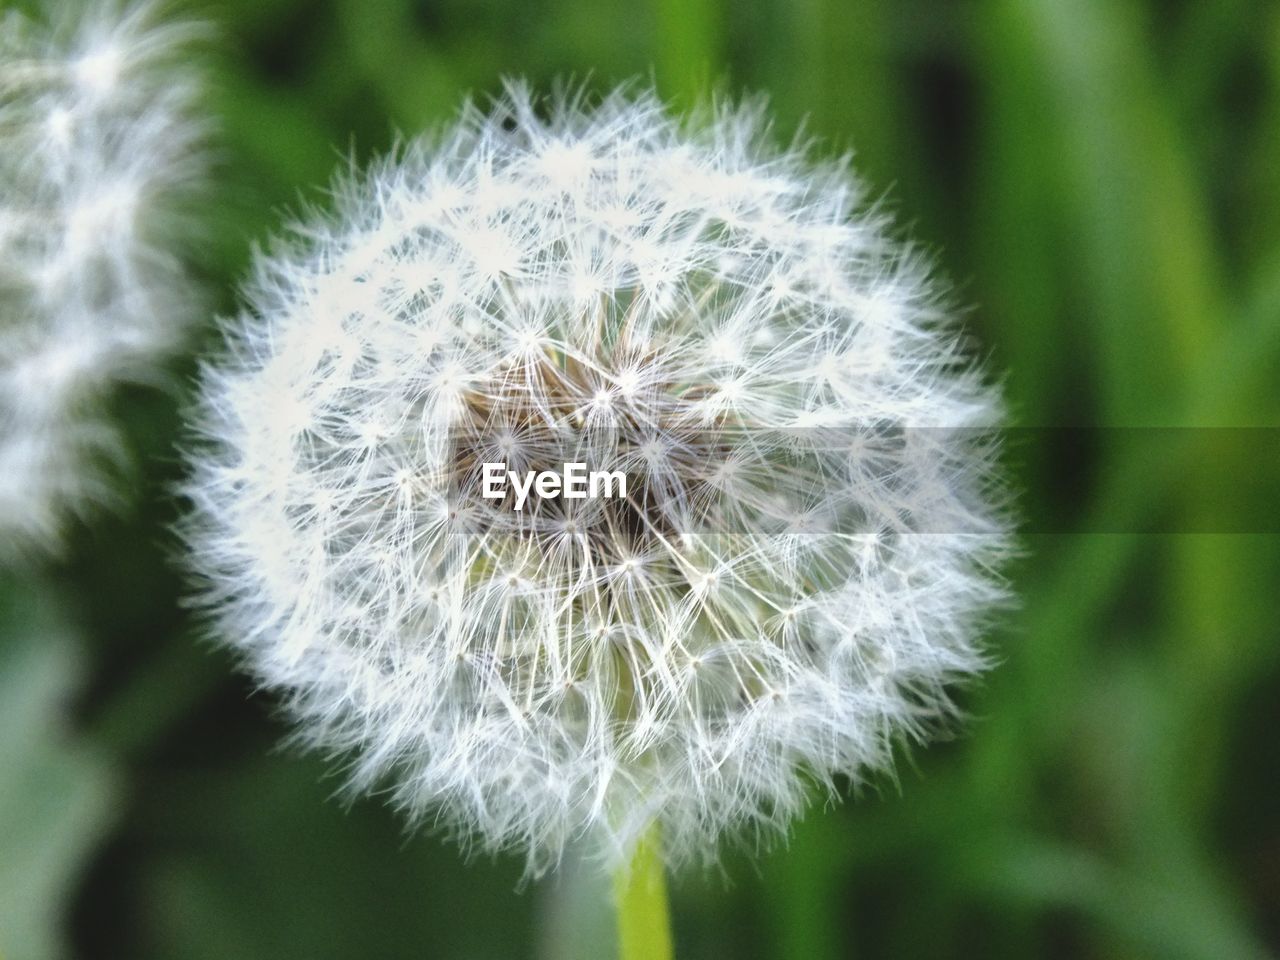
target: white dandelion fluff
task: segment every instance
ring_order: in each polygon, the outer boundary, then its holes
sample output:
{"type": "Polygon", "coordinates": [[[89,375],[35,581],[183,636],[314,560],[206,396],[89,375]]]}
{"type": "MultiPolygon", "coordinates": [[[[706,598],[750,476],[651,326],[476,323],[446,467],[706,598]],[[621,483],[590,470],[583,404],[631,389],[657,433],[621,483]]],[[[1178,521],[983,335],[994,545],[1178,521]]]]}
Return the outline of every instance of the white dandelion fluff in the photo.
{"type": "Polygon", "coordinates": [[[996,571],[1007,533],[991,482],[991,448],[971,431],[998,421],[997,398],[959,348],[922,261],[892,241],[845,165],[816,165],[803,149],[771,150],[758,107],[720,107],[687,124],[671,119],[652,95],[615,92],[593,106],[571,96],[540,103],[514,84],[491,112],[468,108],[455,126],[339,183],[333,214],[309,216],[276,251],[259,257],[245,313],[227,327],[232,357],[205,370],[187,530],[210,611],[261,683],[283,694],[304,743],[347,758],[352,789],[385,789],[412,817],[446,825],[468,844],[526,852],[533,873],[555,862],[567,841],[590,835],[607,863],[616,864],[655,819],[673,862],[712,854],[721,835],[772,833],[804,808],[813,786],[886,769],[895,740],[926,735],[953,712],[947,684],[981,669],[983,618],[1003,593],[996,571]],[[578,463],[624,475],[626,493],[577,499],[485,489],[484,465],[548,473],[578,463]]]}
{"type": "Polygon", "coordinates": [[[177,257],[185,199],[201,177],[201,125],[196,119],[197,77],[180,59],[187,51],[190,27],[160,24],[150,4],[123,10],[112,3],[50,13],[52,24],[39,23],[12,12],[0,19],[0,349],[0,550],[56,546],[67,516],[109,496],[109,486],[100,469],[117,448],[101,407],[116,383],[152,378],[156,358],[171,348],[199,306],[177,257]]]}

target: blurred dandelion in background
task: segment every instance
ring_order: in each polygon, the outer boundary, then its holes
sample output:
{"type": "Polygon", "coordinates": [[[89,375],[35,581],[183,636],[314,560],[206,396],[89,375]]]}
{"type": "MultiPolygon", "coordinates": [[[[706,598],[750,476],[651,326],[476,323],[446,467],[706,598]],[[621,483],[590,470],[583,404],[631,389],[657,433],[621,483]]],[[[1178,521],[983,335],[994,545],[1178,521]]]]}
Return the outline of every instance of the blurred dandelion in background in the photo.
{"type": "Polygon", "coordinates": [[[174,348],[202,305],[178,257],[191,226],[182,211],[205,177],[204,122],[196,110],[200,86],[196,73],[184,61],[194,29],[162,22],[150,3],[125,9],[102,3],[78,12],[74,20],[50,5],[48,24],[10,12],[0,22],[0,491],[0,550],[57,549],[67,518],[114,497],[108,474],[120,459],[115,433],[103,410],[113,388],[123,382],[156,381],[157,360],[174,348]]]}

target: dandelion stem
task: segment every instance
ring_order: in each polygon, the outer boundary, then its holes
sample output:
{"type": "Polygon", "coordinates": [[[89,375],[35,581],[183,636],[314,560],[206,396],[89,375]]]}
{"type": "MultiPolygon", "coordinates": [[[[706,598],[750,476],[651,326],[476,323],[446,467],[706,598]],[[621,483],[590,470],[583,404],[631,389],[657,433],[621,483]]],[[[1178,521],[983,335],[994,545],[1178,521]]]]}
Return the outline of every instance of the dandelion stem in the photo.
{"type": "Polygon", "coordinates": [[[665,875],[662,861],[660,831],[655,823],[638,842],[630,862],[619,869],[614,881],[619,951],[619,960],[671,960],[673,953],[665,875]]]}

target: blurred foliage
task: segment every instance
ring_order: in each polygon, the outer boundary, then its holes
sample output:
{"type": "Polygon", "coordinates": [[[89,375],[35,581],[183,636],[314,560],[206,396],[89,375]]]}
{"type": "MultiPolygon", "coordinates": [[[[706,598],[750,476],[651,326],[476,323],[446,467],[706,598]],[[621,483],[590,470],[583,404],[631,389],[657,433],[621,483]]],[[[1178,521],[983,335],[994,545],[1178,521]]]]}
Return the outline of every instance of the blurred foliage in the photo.
{"type": "Polygon", "coordinates": [[[6,772],[0,788],[0,945],[8,956],[41,960],[67,955],[66,917],[71,897],[88,857],[107,831],[118,796],[110,767],[92,744],[74,742],[65,727],[62,705],[78,678],[77,662],[82,656],[64,624],[56,623],[34,592],[21,594],[8,583],[5,596],[16,602],[4,604],[0,630],[0,768],[6,772]]]}
{"type": "MultiPolygon", "coordinates": [[[[977,349],[1004,371],[1013,418],[1024,425],[1280,425],[1280,6],[1243,0],[651,0],[223,0],[185,5],[218,28],[206,51],[221,145],[216,196],[197,270],[225,312],[252,250],[301,199],[323,204],[331,171],[453,116],[463,96],[496,93],[502,75],[526,76],[542,88],[569,77],[598,89],[638,75],[681,106],[713,87],[768,93],[782,140],[803,131],[823,154],[853,149],[858,170],[957,284],[977,349]]],[[[1203,507],[1260,515],[1223,477],[1154,466],[1117,432],[1100,429],[1090,450],[1055,445],[1053,432],[1031,432],[1013,454],[1029,530],[1132,531],[1029,536],[1013,577],[1022,601],[993,643],[1002,661],[984,685],[965,694],[973,718],[962,738],[905,757],[899,780],[799,823],[786,850],[726,857],[722,873],[679,877],[673,893],[680,957],[827,960],[849,957],[1255,958],[1280,950],[1280,646],[1277,642],[1280,537],[1140,533],[1159,509],[1192,522],[1203,507]]],[[[148,959],[607,958],[611,936],[603,883],[570,864],[556,881],[520,887],[517,862],[471,862],[431,836],[409,836],[376,799],[341,808],[325,763],[272,750],[284,728],[226,656],[200,642],[169,555],[179,416],[176,398],[138,391],[121,396],[119,412],[135,450],[134,512],[84,528],[66,560],[0,583],[0,948],[7,960],[63,956],[148,959]]],[[[1242,463],[1265,482],[1247,495],[1276,510],[1280,463],[1242,463]]],[[[191,357],[175,373],[189,384],[191,357]]]]}

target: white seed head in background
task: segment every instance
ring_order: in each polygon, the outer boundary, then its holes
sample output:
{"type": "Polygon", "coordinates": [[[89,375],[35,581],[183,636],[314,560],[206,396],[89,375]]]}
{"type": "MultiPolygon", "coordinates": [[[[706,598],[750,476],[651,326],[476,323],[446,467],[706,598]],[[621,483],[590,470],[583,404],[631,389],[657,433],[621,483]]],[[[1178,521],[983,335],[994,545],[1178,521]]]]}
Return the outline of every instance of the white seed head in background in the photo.
{"type": "Polygon", "coordinates": [[[67,518],[112,495],[105,468],[118,458],[118,445],[102,406],[121,382],[155,380],[157,360],[171,349],[201,307],[177,255],[187,234],[186,202],[201,181],[203,127],[195,112],[199,83],[188,63],[191,27],[162,24],[151,4],[124,9],[111,3],[48,4],[50,22],[36,22],[12,12],[0,18],[0,346],[0,556],[57,547],[67,518]]]}
{"type": "Polygon", "coordinates": [[[455,125],[339,182],[332,213],[309,215],[256,264],[243,315],[226,325],[231,356],[205,369],[186,528],[207,609],[262,684],[284,696],[303,743],[345,759],[352,791],[385,790],[413,819],[446,826],[471,847],[522,851],[533,874],[554,865],[567,842],[588,837],[606,864],[619,863],[649,822],[660,820],[669,861],[711,858],[721,837],[775,836],[823,785],[888,769],[895,741],[923,738],[955,714],[948,687],[984,667],[979,637],[1004,590],[996,568],[1007,547],[1007,525],[993,481],[993,448],[973,432],[999,422],[998,398],[962,351],[923,262],[892,240],[845,164],[816,164],[805,149],[771,149],[759,105],[723,105],[682,123],[647,93],[616,92],[595,103],[571,94],[540,102],[514,84],[491,111],[468,107],[455,125]],[[476,495],[483,462],[524,470],[577,461],[628,473],[626,498],[542,502],[523,511],[476,495]]]}

